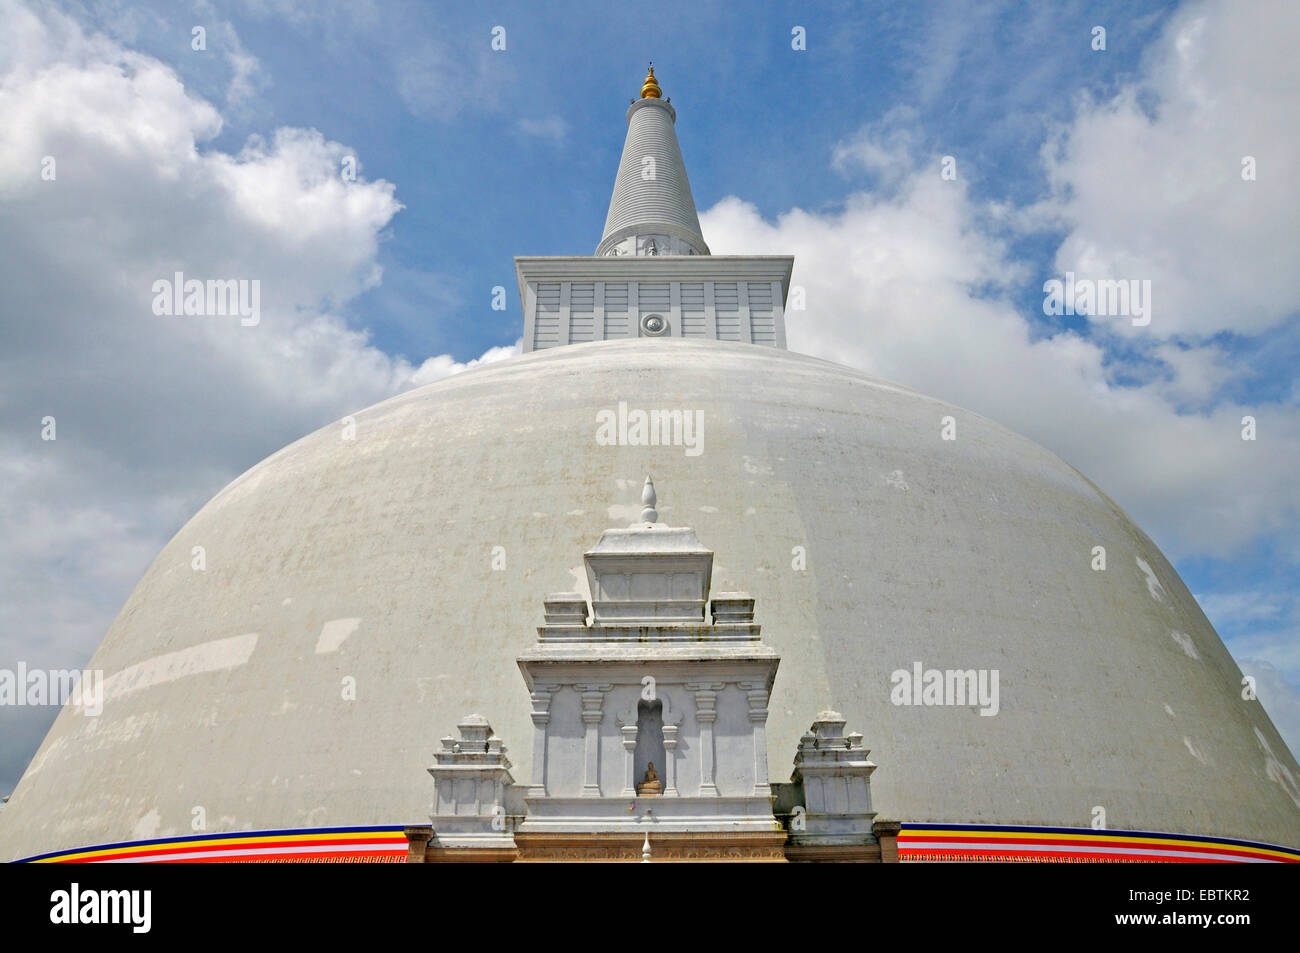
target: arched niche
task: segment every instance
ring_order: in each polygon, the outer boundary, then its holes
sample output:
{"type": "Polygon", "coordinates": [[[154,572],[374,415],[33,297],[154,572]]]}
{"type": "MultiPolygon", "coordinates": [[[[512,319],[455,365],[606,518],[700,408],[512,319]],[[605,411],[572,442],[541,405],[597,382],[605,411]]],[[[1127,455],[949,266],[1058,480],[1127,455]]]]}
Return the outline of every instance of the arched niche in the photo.
{"type": "Polygon", "coordinates": [[[666,761],[664,739],[664,702],[657,698],[653,700],[639,699],[637,706],[637,729],[634,762],[634,780],[639,783],[644,777],[648,766],[652,761],[661,781],[666,777],[666,761]]]}

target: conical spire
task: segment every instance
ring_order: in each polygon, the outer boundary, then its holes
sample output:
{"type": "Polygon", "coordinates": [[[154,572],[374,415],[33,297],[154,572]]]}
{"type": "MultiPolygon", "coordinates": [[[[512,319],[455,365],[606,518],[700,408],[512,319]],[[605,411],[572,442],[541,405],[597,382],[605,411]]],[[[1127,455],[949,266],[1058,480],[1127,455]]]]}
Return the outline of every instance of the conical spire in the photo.
{"type": "Polygon", "coordinates": [[[643,487],[642,498],[643,509],[641,513],[641,521],[652,524],[658,522],[659,517],[657,511],[657,495],[651,478],[648,474],[643,487]]]}
{"type": "Polygon", "coordinates": [[[602,239],[596,251],[596,256],[621,255],[646,256],[671,255],[707,255],[710,251],[703,239],[675,129],[675,109],[663,98],[651,65],[641,91],[641,99],[634,101],[627,112],[628,130],[602,239]]]}

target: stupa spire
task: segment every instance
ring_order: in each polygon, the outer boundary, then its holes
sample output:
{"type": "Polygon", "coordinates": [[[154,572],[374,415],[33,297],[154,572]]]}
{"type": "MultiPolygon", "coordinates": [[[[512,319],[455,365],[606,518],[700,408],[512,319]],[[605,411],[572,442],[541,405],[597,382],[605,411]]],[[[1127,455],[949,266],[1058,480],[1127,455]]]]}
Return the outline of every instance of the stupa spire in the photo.
{"type": "Polygon", "coordinates": [[[653,65],[651,62],[648,67],[648,74],[644,81],[640,92],[641,98],[661,98],[661,90],[654,75],[653,65]]]}
{"type": "MultiPolygon", "coordinates": [[[[641,97],[628,107],[626,137],[602,238],[593,256],[517,256],[515,266],[524,320],[521,349],[525,352],[580,343],[612,340],[685,338],[786,348],[785,308],[793,262],[791,256],[712,256],[704,240],[675,131],[675,112],[650,64],[641,87],[641,97]]],[[[622,435],[630,422],[625,402],[621,402],[616,427],[622,435]]],[[[691,412],[679,418],[684,428],[691,412]]],[[[685,441],[691,432],[683,429],[680,435],[685,441]]]]}
{"type": "Polygon", "coordinates": [[[647,474],[642,493],[642,504],[641,521],[645,523],[657,523],[659,518],[657,510],[657,495],[651,477],[647,474]]]}
{"type": "Polygon", "coordinates": [[[596,256],[709,255],[709,249],[702,236],[696,210],[675,130],[675,110],[663,96],[651,63],[641,89],[641,99],[633,101],[627,112],[628,130],[602,238],[596,250],[596,256]]]}

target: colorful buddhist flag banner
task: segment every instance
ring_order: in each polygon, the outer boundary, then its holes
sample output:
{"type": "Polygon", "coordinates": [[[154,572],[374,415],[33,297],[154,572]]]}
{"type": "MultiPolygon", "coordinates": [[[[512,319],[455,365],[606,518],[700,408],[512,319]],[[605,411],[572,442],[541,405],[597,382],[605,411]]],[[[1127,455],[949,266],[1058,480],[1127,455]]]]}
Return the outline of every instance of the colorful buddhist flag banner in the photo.
{"type": "MultiPolygon", "coordinates": [[[[943,824],[904,824],[898,838],[899,859],[906,862],[1047,862],[1070,863],[1109,862],[1300,862],[1300,849],[1234,839],[1155,832],[1069,828],[943,824]]],[[[404,862],[408,845],[401,826],[375,826],[245,832],[108,844],[49,853],[27,858],[27,862],[51,863],[158,862],[277,862],[281,863],[404,862]]]]}
{"type": "Polygon", "coordinates": [[[349,862],[404,862],[408,845],[401,826],[377,826],[265,831],[209,835],[202,837],[180,837],[112,844],[50,853],[28,858],[28,862],[89,863],[118,862],[156,863],[161,862],[286,862],[290,863],[349,862]]]}
{"type": "Polygon", "coordinates": [[[1300,850],[1263,843],[1215,837],[1139,831],[1036,827],[939,824],[904,824],[897,841],[901,861],[926,862],[1047,862],[1070,863],[1105,862],[1300,862],[1300,850]]]}

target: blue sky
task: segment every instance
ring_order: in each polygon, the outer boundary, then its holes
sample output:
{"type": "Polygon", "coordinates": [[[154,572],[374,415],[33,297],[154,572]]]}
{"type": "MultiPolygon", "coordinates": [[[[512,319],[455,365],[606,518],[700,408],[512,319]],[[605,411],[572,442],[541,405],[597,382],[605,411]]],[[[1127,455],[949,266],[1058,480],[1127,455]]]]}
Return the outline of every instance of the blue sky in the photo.
{"type": "MultiPolygon", "coordinates": [[[[1080,91],[1107,96],[1137,69],[1143,49],[1173,4],[948,5],[841,4],[658,4],[651,15],[629,5],[572,3],[556,8],[528,4],[460,5],[394,3],[284,19],[254,5],[224,10],[242,45],[262,66],[255,99],[222,114],[226,126],[207,146],[236,153],[249,135],[269,135],[280,125],[308,127],[355,148],[365,176],[395,183],[403,206],[379,255],[385,283],[350,303],[349,316],[373,333],[376,346],[416,358],[445,351],[465,360],[517,337],[521,319],[515,294],[506,314],[487,309],[485,287],[513,286],[512,255],[588,253],[599,239],[622,142],[622,113],[652,59],[683,116],[679,134],[698,207],[704,210],[730,194],[742,196],[768,218],[795,207],[818,210],[837,208],[851,189],[872,186],[867,172],[835,173],[828,165],[833,146],[901,104],[915,109],[927,152],[960,155],[972,164],[974,189],[992,199],[1030,203],[1045,187],[1036,156],[1051,123],[1066,119],[1080,91]],[[1081,38],[1099,21],[1110,25],[1107,52],[1097,56],[1081,38]],[[553,121],[562,134],[526,134],[517,128],[521,120],[553,121]],[[791,49],[793,25],[805,26],[809,47],[802,55],[791,49]],[[490,51],[491,30],[506,28],[506,51],[490,51]],[[402,93],[404,68],[430,73],[402,93]]],[[[174,67],[190,88],[220,103],[230,74],[214,42],[205,58],[188,50],[195,17],[171,17],[158,32],[136,32],[137,46],[174,67]]],[[[1023,251],[1048,261],[1055,245],[1041,236],[1023,251]]],[[[1035,288],[1025,304],[1035,306],[1042,296],[1035,288]]]]}
{"type": "MultiPolygon", "coordinates": [[[[160,545],[224,483],[282,445],[348,411],[512,348],[522,329],[512,256],[591,253],[600,238],[629,105],[650,60],[678,112],[678,131],[706,238],[716,252],[795,253],[794,283],[809,286],[810,310],[790,316],[792,347],[853,365],[996,418],[1054,450],[1109,492],[1168,554],[1238,659],[1260,678],[1268,708],[1294,750],[1300,741],[1300,631],[1297,364],[1300,353],[1297,206],[1295,123],[1297,14],[1284,4],[1160,3],[447,4],[411,3],[59,3],[33,7],[2,0],[11,35],[1,43],[0,203],[10,267],[50,319],[25,325],[30,302],[13,295],[2,321],[10,485],[2,563],[13,590],[0,656],[59,668],[83,664],[160,545]],[[251,256],[295,290],[268,308],[277,362],[235,348],[178,362],[85,316],[113,310],[102,292],[172,256],[198,269],[251,256]],[[1158,314],[1150,330],[1042,312],[1044,279],[1114,270],[1155,283],[1158,314]],[[104,416],[62,463],[32,462],[27,420],[68,390],[104,416]],[[59,153],[71,199],[57,211],[33,204],[13,156],[59,153]],[[27,249],[48,240],[33,222],[57,223],[65,271],[27,249]],[[357,157],[362,178],[347,191],[322,182],[347,154],[357,157]],[[79,174],[79,155],[121,158],[121,174],[79,174]],[[1237,165],[1244,154],[1259,157],[1260,180],[1243,185],[1237,165]],[[322,217],[295,222],[292,199],[305,195],[322,217]],[[1238,420],[1258,416],[1260,440],[1244,447],[1238,420]],[[86,362],[49,356],[65,341],[77,340],[86,362]],[[144,206],[160,209],[155,227],[128,228],[144,206]],[[957,158],[959,182],[939,181],[942,156],[957,158]],[[238,227],[238,216],[260,215],[256,242],[238,227]],[[490,309],[493,287],[508,289],[508,310],[490,309]],[[206,29],[206,50],[190,48],[194,26],[206,29]],[[793,27],[805,28],[806,50],[791,49],[793,27]],[[505,51],[490,48],[496,26],[505,27],[505,51]],[[1092,49],[1097,25],[1106,27],[1106,50],[1092,49]]],[[[0,751],[0,789],[13,785],[53,714],[31,715],[0,751]]]]}

